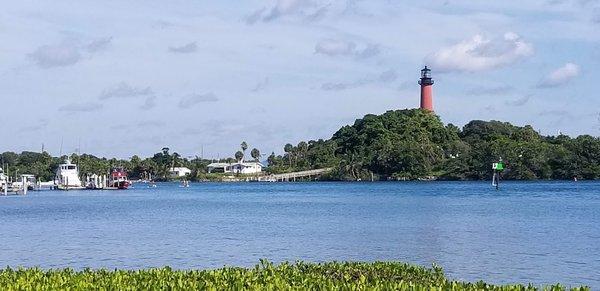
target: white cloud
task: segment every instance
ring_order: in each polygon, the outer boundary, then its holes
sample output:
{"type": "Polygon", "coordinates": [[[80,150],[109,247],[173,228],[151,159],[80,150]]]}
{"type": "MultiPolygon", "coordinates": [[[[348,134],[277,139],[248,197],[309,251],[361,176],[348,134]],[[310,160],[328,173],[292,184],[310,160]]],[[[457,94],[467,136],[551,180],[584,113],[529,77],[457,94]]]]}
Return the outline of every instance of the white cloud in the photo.
{"type": "Polygon", "coordinates": [[[176,53],[191,53],[196,52],[198,48],[196,42],[192,42],[178,47],[169,47],[169,52],[176,53]]]}
{"type": "Polygon", "coordinates": [[[113,38],[109,37],[107,38],[101,38],[93,41],[86,45],[85,48],[88,52],[93,53],[101,51],[106,49],[110,44],[113,38]]]}
{"type": "Polygon", "coordinates": [[[80,52],[78,48],[74,46],[70,45],[66,43],[62,43],[58,45],[46,45],[38,47],[33,53],[29,54],[29,56],[39,67],[43,68],[47,68],[67,66],[72,65],[78,62],[82,57],[80,52]]]}
{"type": "Polygon", "coordinates": [[[379,45],[369,44],[365,47],[355,52],[355,57],[359,59],[364,59],[372,57],[378,55],[380,52],[379,45]]]}
{"type": "Polygon", "coordinates": [[[534,51],[532,44],[526,42],[515,33],[507,32],[502,38],[488,39],[481,35],[475,35],[472,39],[463,41],[457,44],[441,49],[435,53],[426,57],[425,62],[432,67],[441,72],[458,71],[473,72],[489,70],[512,64],[524,58],[532,55],[534,51]]]}
{"type": "Polygon", "coordinates": [[[90,56],[107,48],[112,39],[110,38],[101,38],[82,45],[77,41],[64,41],[56,45],[44,45],[39,47],[33,52],[28,55],[40,68],[48,68],[69,66],[75,64],[84,58],[84,54],[90,56]]]}
{"type": "Polygon", "coordinates": [[[149,110],[155,107],[156,105],[156,101],[155,103],[156,97],[157,96],[151,96],[147,97],[144,103],[140,108],[144,110],[149,110]]]}
{"type": "Polygon", "coordinates": [[[266,10],[266,8],[264,7],[255,11],[251,14],[245,17],[245,22],[250,25],[251,24],[253,24],[262,19],[263,15],[266,10]]]}
{"type": "Polygon", "coordinates": [[[531,95],[527,95],[520,98],[514,100],[506,101],[505,104],[509,106],[520,106],[524,105],[529,101],[532,96],[531,95]]]}
{"type": "Polygon", "coordinates": [[[166,124],[164,120],[145,120],[137,123],[137,127],[140,128],[149,128],[164,127],[166,124]]]}
{"type": "Polygon", "coordinates": [[[322,90],[331,91],[339,91],[358,87],[366,85],[379,83],[380,84],[388,84],[394,82],[398,77],[396,71],[392,69],[384,71],[377,76],[370,76],[362,78],[352,82],[348,82],[332,83],[331,82],[322,84],[321,87],[322,90]]]}
{"type": "Polygon", "coordinates": [[[384,71],[379,75],[378,80],[381,82],[388,83],[394,81],[398,78],[398,76],[395,70],[391,69],[384,71]]]}
{"type": "Polygon", "coordinates": [[[544,88],[555,87],[560,86],[566,84],[571,80],[576,77],[580,75],[580,69],[578,65],[571,63],[566,63],[565,65],[555,70],[545,77],[538,85],[539,88],[544,88]]]}
{"type": "Polygon", "coordinates": [[[39,131],[47,128],[49,124],[49,120],[45,119],[41,119],[31,125],[21,127],[20,130],[22,132],[37,132],[39,131]]]}
{"type": "Polygon", "coordinates": [[[356,82],[351,82],[353,83],[325,83],[321,85],[321,89],[323,90],[330,91],[339,91],[344,90],[355,87],[361,85],[356,82]]]}
{"type": "Polygon", "coordinates": [[[218,98],[215,94],[211,93],[207,93],[205,94],[192,94],[182,98],[179,103],[179,107],[183,109],[186,109],[203,102],[215,102],[219,100],[218,98]]]}
{"type": "Polygon", "coordinates": [[[72,112],[90,112],[100,110],[103,106],[102,104],[93,102],[86,102],[84,103],[73,103],[62,106],[59,109],[59,111],[72,112]]]}
{"type": "Polygon", "coordinates": [[[466,94],[473,96],[492,95],[502,95],[507,94],[514,90],[514,88],[510,86],[506,85],[501,85],[497,86],[492,86],[488,87],[484,86],[478,86],[470,89],[466,91],[466,94]]]}
{"type": "Polygon", "coordinates": [[[125,82],[121,82],[111,87],[106,89],[100,94],[99,99],[104,100],[112,98],[125,98],[132,97],[145,96],[153,94],[153,93],[150,87],[140,88],[136,87],[132,87],[132,86],[125,82]]]}
{"type": "Polygon", "coordinates": [[[322,19],[327,12],[327,6],[319,5],[315,2],[311,0],[278,0],[271,8],[263,7],[256,10],[251,14],[247,16],[245,20],[247,24],[253,24],[259,21],[268,22],[287,16],[296,16],[304,19],[308,21],[318,21],[322,19]]]}
{"type": "Polygon", "coordinates": [[[272,20],[285,15],[297,13],[307,6],[312,5],[312,1],[304,0],[279,0],[274,7],[270,9],[269,13],[264,17],[265,22],[266,21],[272,20]]]}
{"type": "Polygon", "coordinates": [[[335,39],[326,39],[318,42],[315,47],[315,53],[324,55],[329,56],[353,56],[358,59],[364,59],[372,57],[379,54],[379,46],[372,44],[367,44],[360,47],[355,43],[351,41],[335,39]]]}
{"type": "Polygon", "coordinates": [[[315,53],[322,54],[330,56],[343,55],[349,55],[354,53],[356,48],[356,44],[354,42],[341,40],[327,39],[323,40],[316,44],[315,49],[315,53]]]}
{"type": "Polygon", "coordinates": [[[270,82],[268,77],[258,82],[254,88],[253,87],[252,92],[258,92],[263,90],[266,89],[270,82]]]}

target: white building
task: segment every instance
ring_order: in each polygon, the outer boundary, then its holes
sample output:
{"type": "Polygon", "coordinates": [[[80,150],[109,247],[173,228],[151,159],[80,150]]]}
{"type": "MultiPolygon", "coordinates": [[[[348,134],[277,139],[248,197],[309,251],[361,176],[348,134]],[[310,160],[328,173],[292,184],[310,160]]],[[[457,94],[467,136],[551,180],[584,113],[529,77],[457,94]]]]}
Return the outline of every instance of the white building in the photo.
{"type": "Polygon", "coordinates": [[[170,168],[169,171],[171,177],[183,177],[187,175],[191,174],[192,171],[189,168],[185,167],[172,167],[174,168],[170,168]]]}
{"type": "Polygon", "coordinates": [[[212,163],[208,165],[208,173],[224,173],[245,174],[253,174],[262,172],[263,165],[259,162],[239,162],[235,163],[212,163]]]}

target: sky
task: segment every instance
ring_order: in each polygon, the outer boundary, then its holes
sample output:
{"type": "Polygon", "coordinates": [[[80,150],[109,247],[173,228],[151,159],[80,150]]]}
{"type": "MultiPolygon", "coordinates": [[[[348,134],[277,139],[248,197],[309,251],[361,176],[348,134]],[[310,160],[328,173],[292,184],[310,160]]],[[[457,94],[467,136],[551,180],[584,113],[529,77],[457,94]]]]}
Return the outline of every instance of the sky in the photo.
{"type": "Polygon", "coordinates": [[[545,135],[600,135],[600,99],[595,80],[600,74],[600,0],[484,1],[469,0],[421,1],[322,1],[318,0],[228,1],[145,1],[78,1],[11,1],[3,4],[0,18],[0,151],[40,151],[42,146],[53,155],[79,151],[99,156],[125,158],[135,154],[146,158],[166,146],[186,157],[222,158],[232,156],[243,141],[267,154],[272,152],[281,153],[284,144],[320,138],[327,139],[338,129],[367,114],[380,114],[390,110],[419,107],[419,70],[427,64],[432,70],[435,111],[444,122],[462,126],[472,120],[502,120],[518,125],[531,125],[545,135]]]}

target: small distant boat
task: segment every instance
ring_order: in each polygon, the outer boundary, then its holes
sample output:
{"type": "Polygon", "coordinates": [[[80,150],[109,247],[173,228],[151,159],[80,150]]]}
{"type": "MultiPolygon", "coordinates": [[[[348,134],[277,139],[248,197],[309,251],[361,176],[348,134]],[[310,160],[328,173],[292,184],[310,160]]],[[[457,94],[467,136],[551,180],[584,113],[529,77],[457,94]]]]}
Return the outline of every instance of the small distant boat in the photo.
{"type": "Polygon", "coordinates": [[[35,176],[30,174],[23,174],[22,176],[21,174],[21,179],[22,180],[13,182],[13,188],[22,188],[26,187],[28,191],[29,190],[34,190],[37,185],[37,180],[35,176]]]}
{"type": "Polygon", "coordinates": [[[60,164],[57,170],[55,178],[55,187],[60,190],[80,189],[84,189],[81,181],[79,177],[79,173],[78,166],[74,164],[68,159],[62,164],[60,164]]]}
{"type": "Polygon", "coordinates": [[[88,175],[86,178],[86,189],[91,190],[97,190],[104,189],[104,185],[106,178],[96,174],[91,174],[93,175],[88,175]]]}
{"type": "Polygon", "coordinates": [[[3,194],[4,192],[4,190],[8,188],[8,178],[4,173],[3,169],[1,167],[0,170],[0,192],[1,190],[3,194]]]}
{"type": "Polygon", "coordinates": [[[185,187],[185,188],[189,187],[189,181],[185,180],[183,180],[182,183],[181,187],[185,187]]]}
{"type": "Polygon", "coordinates": [[[122,168],[114,168],[111,173],[109,183],[109,187],[111,187],[119,189],[127,189],[130,185],[131,184],[129,180],[128,179],[127,172],[122,168]]]}

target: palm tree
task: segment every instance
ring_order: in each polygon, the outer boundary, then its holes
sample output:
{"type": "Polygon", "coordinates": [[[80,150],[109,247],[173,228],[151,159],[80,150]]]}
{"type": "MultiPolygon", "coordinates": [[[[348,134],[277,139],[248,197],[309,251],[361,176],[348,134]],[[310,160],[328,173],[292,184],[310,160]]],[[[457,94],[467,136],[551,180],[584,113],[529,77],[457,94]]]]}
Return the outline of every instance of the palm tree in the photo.
{"type": "Polygon", "coordinates": [[[291,167],[291,156],[293,149],[293,145],[289,143],[284,146],[284,152],[286,152],[287,153],[290,167],[291,167]]]}
{"type": "Polygon", "coordinates": [[[297,145],[296,164],[298,164],[298,160],[300,160],[302,163],[303,164],[307,162],[306,159],[306,154],[308,151],[308,143],[304,142],[306,141],[302,141],[297,145]]]}
{"type": "MultiPolygon", "coordinates": [[[[253,148],[251,151],[251,155],[255,162],[258,163],[259,163],[259,159],[261,155],[259,150],[257,148],[253,148]]],[[[257,172],[256,173],[257,178],[259,174],[258,172],[257,172]]],[[[258,181],[258,178],[257,179],[258,181]]]]}
{"type": "Polygon", "coordinates": [[[173,168],[179,165],[180,156],[176,151],[174,154],[173,152],[172,159],[172,164],[171,168],[173,168]]]}
{"type": "Polygon", "coordinates": [[[244,155],[242,151],[238,151],[235,153],[235,157],[238,162],[241,162],[243,158],[244,155]]]}
{"type": "Polygon", "coordinates": [[[276,156],[274,152],[272,152],[270,156],[269,156],[267,160],[268,166],[272,167],[273,166],[275,165],[276,160],[276,156]]]}
{"type": "Polygon", "coordinates": [[[242,162],[243,160],[244,155],[245,157],[245,151],[247,150],[248,146],[248,145],[244,140],[241,144],[241,148],[243,153],[242,162]]]}
{"type": "Polygon", "coordinates": [[[255,161],[258,162],[261,155],[260,156],[260,152],[257,148],[253,148],[251,151],[251,155],[253,159],[254,158],[255,161]]]}

